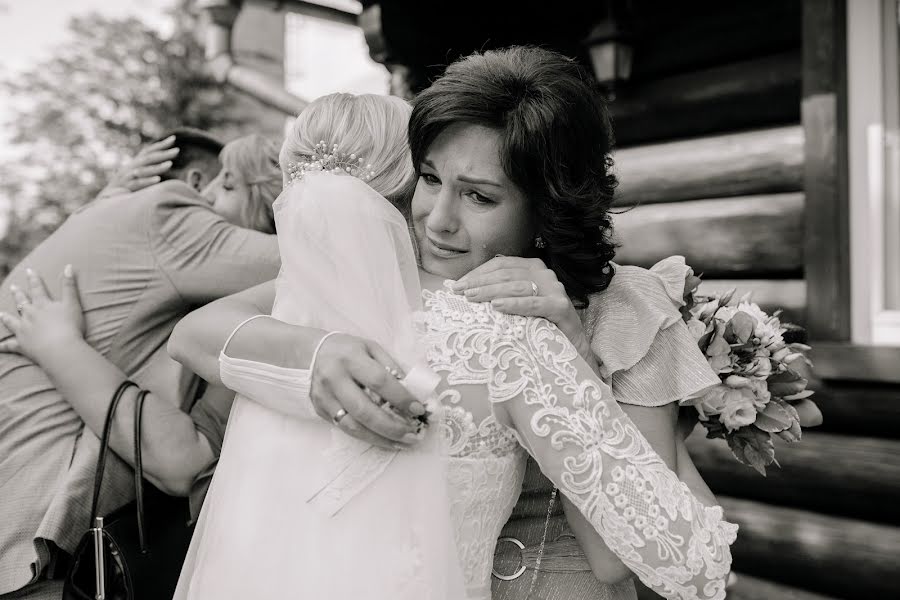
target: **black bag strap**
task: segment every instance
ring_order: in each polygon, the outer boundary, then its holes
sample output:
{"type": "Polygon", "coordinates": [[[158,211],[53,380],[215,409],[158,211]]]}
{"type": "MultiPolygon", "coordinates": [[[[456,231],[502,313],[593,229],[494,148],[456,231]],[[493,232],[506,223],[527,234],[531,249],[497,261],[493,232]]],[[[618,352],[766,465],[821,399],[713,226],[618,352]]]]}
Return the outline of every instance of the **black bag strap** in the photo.
{"type": "Polygon", "coordinates": [[[107,413],[101,441],[101,445],[96,469],[90,522],[87,529],[90,529],[94,527],[95,520],[98,515],[99,501],[106,462],[114,417],[116,409],[125,391],[131,386],[137,387],[136,383],[126,380],[121,384],[113,395],[107,413]]]}
{"type": "Polygon", "coordinates": [[[134,423],[134,479],[136,503],[139,547],[142,554],[147,554],[147,548],[145,540],[145,525],[143,483],[142,448],[141,440],[142,424],[142,420],[144,401],[149,392],[146,390],[141,390],[136,400],[134,423]]]}

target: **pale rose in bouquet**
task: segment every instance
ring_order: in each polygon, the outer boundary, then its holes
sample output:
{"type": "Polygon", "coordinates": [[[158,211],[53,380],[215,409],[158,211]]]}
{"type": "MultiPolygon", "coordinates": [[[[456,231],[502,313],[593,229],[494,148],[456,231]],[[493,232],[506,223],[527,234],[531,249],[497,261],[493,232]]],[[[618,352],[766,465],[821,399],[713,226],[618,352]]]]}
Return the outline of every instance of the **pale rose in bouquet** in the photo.
{"type": "Polygon", "coordinates": [[[810,348],[802,343],[786,341],[790,328],[780,321],[778,312],[768,315],[750,300],[749,295],[735,300],[734,291],[714,297],[693,296],[692,291],[699,281],[689,282],[684,313],[689,329],[695,336],[710,365],[719,375],[721,383],[681,402],[695,408],[709,438],[724,438],[739,461],[765,475],[765,468],[776,461],[773,440],[775,435],[791,443],[800,439],[802,426],[813,426],[821,423],[821,413],[809,397],[814,393],[806,388],[808,382],[796,368],[802,363],[810,364],[805,354],[810,348]]]}

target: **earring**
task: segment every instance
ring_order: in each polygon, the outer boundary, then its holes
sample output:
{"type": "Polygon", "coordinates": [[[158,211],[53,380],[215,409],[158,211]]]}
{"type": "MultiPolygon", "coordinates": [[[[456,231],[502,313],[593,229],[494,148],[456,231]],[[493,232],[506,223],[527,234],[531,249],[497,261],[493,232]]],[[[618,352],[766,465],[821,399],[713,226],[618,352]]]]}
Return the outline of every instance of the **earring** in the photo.
{"type": "Polygon", "coordinates": [[[534,244],[536,248],[541,249],[545,248],[546,247],[546,243],[545,242],[541,236],[537,236],[535,239],[534,244]]]}

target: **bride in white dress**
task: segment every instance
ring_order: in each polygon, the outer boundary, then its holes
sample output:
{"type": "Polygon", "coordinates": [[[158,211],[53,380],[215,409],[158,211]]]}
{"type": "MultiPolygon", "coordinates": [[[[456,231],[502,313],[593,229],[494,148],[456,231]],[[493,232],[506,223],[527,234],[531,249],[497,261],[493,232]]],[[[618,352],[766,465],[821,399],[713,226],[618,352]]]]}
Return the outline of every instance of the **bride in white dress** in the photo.
{"type": "MultiPolygon", "coordinates": [[[[537,228],[526,197],[505,177],[504,140],[498,131],[460,115],[434,132],[421,163],[412,212],[422,271],[424,307],[418,319],[429,367],[441,377],[436,393],[442,407],[433,412],[424,448],[398,454],[418,457],[425,469],[403,470],[401,460],[376,460],[380,470],[373,477],[341,479],[342,471],[357,472],[368,447],[348,445],[350,456],[309,450],[335,448],[334,432],[316,416],[309,401],[311,370],[291,369],[230,357],[227,343],[221,358],[221,380],[241,394],[235,403],[219,465],[198,525],[176,598],[490,598],[491,556],[520,490],[528,453],[590,525],[594,537],[578,541],[607,547],[644,583],[666,598],[724,598],[735,527],[723,520],[720,506],[704,506],[658,456],[567,338],[547,320],[505,315],[444,289],[442,279],[459,277],[496,254],[522,254],[537,228]],[[437,472],[445,483],[437,492],[398,485],[432,480],[437,472]],[[428,506],[390,506],[383,501],[428,496],[428,506]],[[447,526],[452,543],[446,560],[439,565],[426,558],[447,552],[447,526]],[[324,490],[335,501],[313,506],[324,490]]],[[[272,317],[315,328],[316,308],[344,319],[348,333],[365,332],[392,350],[411,374],[428,372],[416,363],[416,351],[399,324],[396,340],[377,338],[383,324],[355,323],[352,307],[372,303],[389,315],[414,310],[418,301],[418,277],[402,236],[393,235],[392,262],[358,236],[348,241],[339,223],[320,236],[298,227],[305,205],[300,198],[319,198],[321,219],[329,219],[328,199],[367,198],[368,167],[349,173],[309,173],[317,167],[308,158],[301,179],[288,187],[275,209],[283,260],[272,317]],[[335,260],[323,265],[306,256],[285,253],[299,239],[313,239],[335,260]],[[334,291],[325,309],[302,304],[351,275],[349,299],[334,291]],[[385,280],[369,280],[366,269],[396,275],[385,280]],[[395,307],[380,306],[387,285],[395,307]]],[[[340,144],[345,153],[375,158],[365,141],[385,136],[346,114],[316,124],[331,127],[331,136],[295,128],[295,135],[340,144]]],[[[404,225],[386,208],[381,220],[368,220],[370,228],[393,232],[404,225]]],[[[555,55],[542,51],[506,52],[510,66],[555,55]]],[[[342,409],[331,415],[338,426],[350,416],[342,409]]],[[[557,64],[556,80],[565,79],[567,64],[557,64]]],[[[414,389],[424,395],[429,385],[414,389]]]]}

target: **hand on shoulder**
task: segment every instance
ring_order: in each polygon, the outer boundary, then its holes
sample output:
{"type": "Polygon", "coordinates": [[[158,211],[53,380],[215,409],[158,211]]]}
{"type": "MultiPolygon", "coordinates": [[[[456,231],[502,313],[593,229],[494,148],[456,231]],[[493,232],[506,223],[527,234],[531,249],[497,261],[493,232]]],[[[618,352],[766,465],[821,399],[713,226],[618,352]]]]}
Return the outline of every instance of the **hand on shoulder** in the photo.
{"type": "Polygon", "coordinates": [[[596,363],[579,316],[563,285],[541,259],[499,256],[488,261],[466,275],[451,286],[456,293],[461,293],[471,302],[490,302],[493,309],[505,314],[543,318],[555,324],[574,346],[579,353],[593,368],[596,363]]]}

